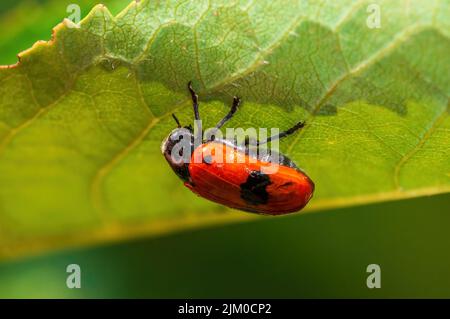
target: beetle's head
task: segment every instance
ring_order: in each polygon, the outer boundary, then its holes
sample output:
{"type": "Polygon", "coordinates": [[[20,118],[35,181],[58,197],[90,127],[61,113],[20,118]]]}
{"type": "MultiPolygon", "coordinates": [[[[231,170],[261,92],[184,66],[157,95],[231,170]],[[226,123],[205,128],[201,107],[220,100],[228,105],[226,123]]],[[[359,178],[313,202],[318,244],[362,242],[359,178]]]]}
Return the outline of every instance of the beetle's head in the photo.
{"type": "Polygon", "coordinates": [[[192,128],[190,126],[182,128],[175,116],[174,117],[178,125],[178,128],[174,129],[162,143],[161,148],[162,153],[173,170],[183,181],[188,182],[190,181],[189,171],[188,168],[192,154],[194,150],[194,136],[192,128]]]}

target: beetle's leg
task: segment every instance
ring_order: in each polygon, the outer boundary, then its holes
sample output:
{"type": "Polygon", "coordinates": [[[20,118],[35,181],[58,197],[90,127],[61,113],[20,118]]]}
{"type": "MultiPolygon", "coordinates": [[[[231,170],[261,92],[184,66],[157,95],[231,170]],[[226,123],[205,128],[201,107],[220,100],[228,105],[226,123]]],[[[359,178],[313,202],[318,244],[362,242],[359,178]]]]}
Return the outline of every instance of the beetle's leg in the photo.
{"type": "Polygon", "coordinates": [[[192,81],[189,81],[188,84],[188,88],[190,92],[192,100],[194,112],[195,120],[200,120],[199,111],[198,100],[198,96],[194,90],[193,89],[192,85],[192,81]]]}
{"type": "Polygon", "coordinates": [[[195,137],[199,140],[202,140],[203,132],[203,130],[201,129],[199,112],[198,97],[192,86],[192,81],[189,81],[188,84],[188,89],[191,95],[193,106],[194,112],[194,116],[196,121],[196,125],[198,133],[196,134],[199,136],[195,137]]]}
{"type": "Polygon", "coordinates": [[[239,97],[234,96],[233,101],[231,108],[231,109],[227,115],[215,126],[215,129],[219,129],[227,122],[231,119],[237,110],[239,106],[241,101],[239,97]]]}
{"type": "Polygon", "coordinates": [[[237,110],[239,106],[241,101],[240,98],[235,96],[233,99],[233,102],[231,108],[229,112],[215,127],[210,133],[209,135],[212,137],[223,125],[231,119],[237,110]]]}
{"type": "Polygon", "coordinates": [[[260,141],[256,141],[256,146],[257,146],[270,142],[274,140],[280,139],[284,137],[288,136],[292,134],[305,126],[305,122],[300,122],[298,123],[289,129],[278,134],[270,137],[265,141],[261,142],[260,141]]]}

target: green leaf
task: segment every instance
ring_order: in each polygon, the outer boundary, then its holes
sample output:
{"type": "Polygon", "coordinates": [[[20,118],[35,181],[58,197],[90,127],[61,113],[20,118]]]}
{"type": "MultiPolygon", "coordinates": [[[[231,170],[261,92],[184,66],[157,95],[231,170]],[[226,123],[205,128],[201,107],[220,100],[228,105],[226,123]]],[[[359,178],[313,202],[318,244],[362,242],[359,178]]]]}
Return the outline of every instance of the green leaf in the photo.
{"type": "Polygon", "coordinates": [[[228,110],[233,94],[241,96],[245,103],[228,127],[271,127],[288,128],[301,119],[307,122],[307,128],[281,142],[281,148],[316,182],[316,193],[307,210],[317,209],[446,192],[450,191],[450,121],[449,117],[450,67],[450,4],[446,1],[379,1],[381,28],[369,28],[366,22],[371,13],[367,6],[375,1],[293,2],[289,4],[271,1],[237,2],[199,1],[193,2],[176,0],[171,2],[146,1],[134,2],[115,18],[103,5],[96,6],[78,27],[67,20],[55,28],[53,41],[38,43],[20,55],[20,64],[0,69],[0,254],[5,258],[50,248],[86,244],[147,234],[155,234],[202,225],[256,217],[249,214],[230,210],[197,197],[184,188],[160,154],[159,144],[175,125],[169,115],[175,111],[183,124],[192,122],[192,109],[185,85],[191,79],[200,95],[202,116],[206,127],[214,125],[228,110]]]}
{"type": "MultiPolygon", "coordinates": [[[[50,30],[65,17],[69,16],[72,11],[68,10],[68,6],[75,2],[71,0],[2,0],[0,7],[0,30],[7,30],[0,35],[0,64],[7,64],[14,63],[17,59],[17,53],[28,48],[38,39],[47,39],[50,34],[50,30]]],[[[119,0],[102,0],[103,4],[107,5],[109,10],[117,13],[122,8],[127,1],[119,0]]],[[[76,3],[81,9],[81,14],[86,14],[99,1],[91,0],[77,0],[76,3]]]]}

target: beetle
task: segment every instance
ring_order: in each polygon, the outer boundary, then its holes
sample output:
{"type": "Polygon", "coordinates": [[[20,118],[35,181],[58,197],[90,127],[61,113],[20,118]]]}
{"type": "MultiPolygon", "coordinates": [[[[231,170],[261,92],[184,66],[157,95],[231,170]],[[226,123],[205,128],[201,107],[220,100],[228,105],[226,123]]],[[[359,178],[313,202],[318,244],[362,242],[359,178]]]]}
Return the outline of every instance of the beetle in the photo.
{"type": "MultiPolygon", "coordinates": [[[[244,145],[239,145],[233,141],[217,138],[213,135],[207,139],[200,138],[201,142],[196,147],[194,132],[191,125],[182,127],[176,116],[171,114],[178,127],[172,131],[162,143],[161,151],[171,168],[191,191],[200,196],[212,201],[232,208],[254,213],[270,215],[280,215],[298,211],[304,207],[312,197],[315,187],[313,181],[290,159],[285,155],[273,151],[267,154],[252,154],[249,150],[251,146],[258,148],[262,144],[291,135],[305,126],[305,122],[300,122],[291,128],[267,139],[264,143],[258,141],[252,145],[247,138],[244,145]],[[175,147],[183,138],[187,139],[189,154],[183,154],[183,150],[175,147]],[[211,155],[215,155],[218,151],[222,151],[223,160],[213,159],[211,155]],[[177,152],[184,158],[176,160],[172,155],[177,152]],[[267,168],[276,167],[275,173],[269,174],[267,168]]],[[[230,112],[212,129],[217,131],[234,116],[241,102],[240,98],[234,97],[230,112]]],[[[195,120],[200,121],[198,96],[189,81],[188,87],[192,100],[195,120]]]]}

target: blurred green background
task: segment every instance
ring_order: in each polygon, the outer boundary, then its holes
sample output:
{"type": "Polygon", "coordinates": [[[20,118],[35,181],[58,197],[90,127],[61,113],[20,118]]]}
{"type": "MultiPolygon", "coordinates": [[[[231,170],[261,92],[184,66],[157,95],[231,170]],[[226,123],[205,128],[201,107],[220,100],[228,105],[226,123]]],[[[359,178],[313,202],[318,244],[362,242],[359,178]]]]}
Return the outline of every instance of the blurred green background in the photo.
{"type": "MultiPolygon", "coordinates": [[[[70,250],[0,264],[0,297],[9,298],[142,297],[210,298],[215,297],[290,297],[328,297],[378,298],[383,297],[450,297],[450,194],[326,211],[313,214],[295,215],[279,218],[266,218],[255,221],[185,232],[158,238],[148,238],[97,247],[70,250]],[[73,263],[80,264],[82,273],[82,288],[71,290],[66,287],[66,266],[73,263]],[[381,265],[381,289],[368,289],[366,285],[366,266],[373,263],[381,265]]],[[[65,17],[67,5],[76,1],[8,1],[2,0],[0,6],[0,64],[16,63],[16,53],[29,47],[39,39],[49,40],[52,27],[65,17]]],[[[117,13],[128,4],[128,0],[103,1],[113,13],[117,13]]],[[[96,1],[78,0],[84,17],[96,1]]]]}

